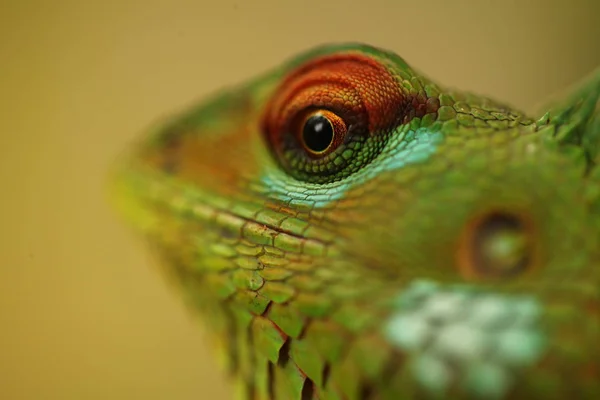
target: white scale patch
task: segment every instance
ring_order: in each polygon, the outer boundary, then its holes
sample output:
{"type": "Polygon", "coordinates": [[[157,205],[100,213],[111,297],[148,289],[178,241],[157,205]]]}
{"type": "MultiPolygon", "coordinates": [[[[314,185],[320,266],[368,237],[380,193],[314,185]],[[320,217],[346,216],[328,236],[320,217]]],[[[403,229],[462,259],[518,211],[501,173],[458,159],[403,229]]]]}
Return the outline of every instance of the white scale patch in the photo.
{"type": "Polygon", "coordinates": [[[385,327],[385,334],[389,341],[411,356],[412,370],[417,382],[431,392],[441,394],[454,382],[458,382],[469,394],[484,398],[501,398],[510,387],[514,373],[538,361],[545,348],[545,337],[539,325],[541,306],[532,296],[502,295],[479,291],[474,287],[463,285],[443,285],[428,281],[419,280],[414,282],[397,298],[398,312],[392,316],[385,327]]]}

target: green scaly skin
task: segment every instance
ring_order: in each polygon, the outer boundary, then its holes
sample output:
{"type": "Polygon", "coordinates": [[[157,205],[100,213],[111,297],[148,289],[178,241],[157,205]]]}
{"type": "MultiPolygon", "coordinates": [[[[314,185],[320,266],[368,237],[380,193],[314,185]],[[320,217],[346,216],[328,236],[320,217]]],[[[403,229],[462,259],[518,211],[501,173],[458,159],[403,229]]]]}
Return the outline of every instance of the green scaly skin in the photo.
{"type": "Polygon", "coordinates": [[[600,69],[591,75],[569,97],[534,119],[487,98],[443,88],[420,74],[394,54],[364,45],[347,44],[319,47],[246,84],[224,92],[166,122],[135,147],[118,164],[112,179],[116,205],[132,226],[143,235],[190,306],[201,314],[214,337],[223,367],[237,383],[237,397],[250,399],[549,398],[600,399],[599,300],[600,228],[600,69]],[[297,173],[297,164],[285,164],[264,132],[264,113],[286,77],[305,63],[336,54],[356,54],[385,66],[397,87],[384,87],[426,105],[421,109],[404,105],[395,125],[379,132],[363,132],[364,140],[346,156],[355,168],[324,179],[322,172],[297,173]]]}

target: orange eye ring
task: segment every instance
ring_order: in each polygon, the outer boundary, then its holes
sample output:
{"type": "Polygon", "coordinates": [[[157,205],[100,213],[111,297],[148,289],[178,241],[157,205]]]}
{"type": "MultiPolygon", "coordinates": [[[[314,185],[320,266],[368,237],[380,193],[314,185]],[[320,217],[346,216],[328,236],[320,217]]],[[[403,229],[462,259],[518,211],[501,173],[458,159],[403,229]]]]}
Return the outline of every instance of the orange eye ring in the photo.
{"type": "Polygon", "coordinates": [[[348,131],[346,124],[342,118],[336,114],[328,110],[312,110],[304,114],[296,128],[296,135],[300,144],[309,156],[313,158],[320,158],[325,156],[334,151],[343,143],[348,131]]]}
{"type": "Polygon", "coordinates": [[[262,131],[268,145],[284,171],[299,180],[320,183],[332,182],[343,178],[358,170],[371,161],[383,149],[381,145],[394,128],[406,122],[408,117],[424,115],[426,96],[414,99],[400,83],[396,68],[391,68],[382,58],[356,51],[342,51],[312,58],[292,70],[282,79],[265,105],[260,121],[262,131]]]}

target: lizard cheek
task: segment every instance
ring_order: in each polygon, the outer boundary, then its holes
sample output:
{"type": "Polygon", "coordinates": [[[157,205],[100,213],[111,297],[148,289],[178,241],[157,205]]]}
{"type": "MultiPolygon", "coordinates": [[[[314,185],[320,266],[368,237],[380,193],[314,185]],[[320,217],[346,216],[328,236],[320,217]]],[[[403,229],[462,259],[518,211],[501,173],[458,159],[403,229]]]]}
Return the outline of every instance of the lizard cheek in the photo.
{"type": "Polygon", "coordinates": [[[503,211],[493,211],[477,217],[467,225],[460,239],[458,254],[458,260],[459,269],[466,278],[489,280],[502,280],[516,277],[532,269],[537,263],[537,250],[533,232],[533,223],[521,214],[503,211]]]}

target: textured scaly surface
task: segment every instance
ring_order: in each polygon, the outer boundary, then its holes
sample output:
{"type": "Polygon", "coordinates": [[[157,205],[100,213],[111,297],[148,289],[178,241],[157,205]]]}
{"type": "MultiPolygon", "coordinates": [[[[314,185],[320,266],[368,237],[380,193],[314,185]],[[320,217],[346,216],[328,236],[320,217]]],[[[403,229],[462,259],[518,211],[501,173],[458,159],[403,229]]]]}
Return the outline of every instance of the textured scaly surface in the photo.
{"type": "Polygon", "coordinates": [[[503,104],[475,95],[446,89],[420,74],[395,54],[361,44],[319,46],[254,80],[226,91],[166,122],[133,147],[114,169],[113,182],[115,205],[148,243],[192,309],[200,313],[213,334],[224,367],[237,383],[237,396],[249,399],[545,398],[599,398],[600,130],[600,69],[586,79],[570,96],[533,119],[503,104]]]}

